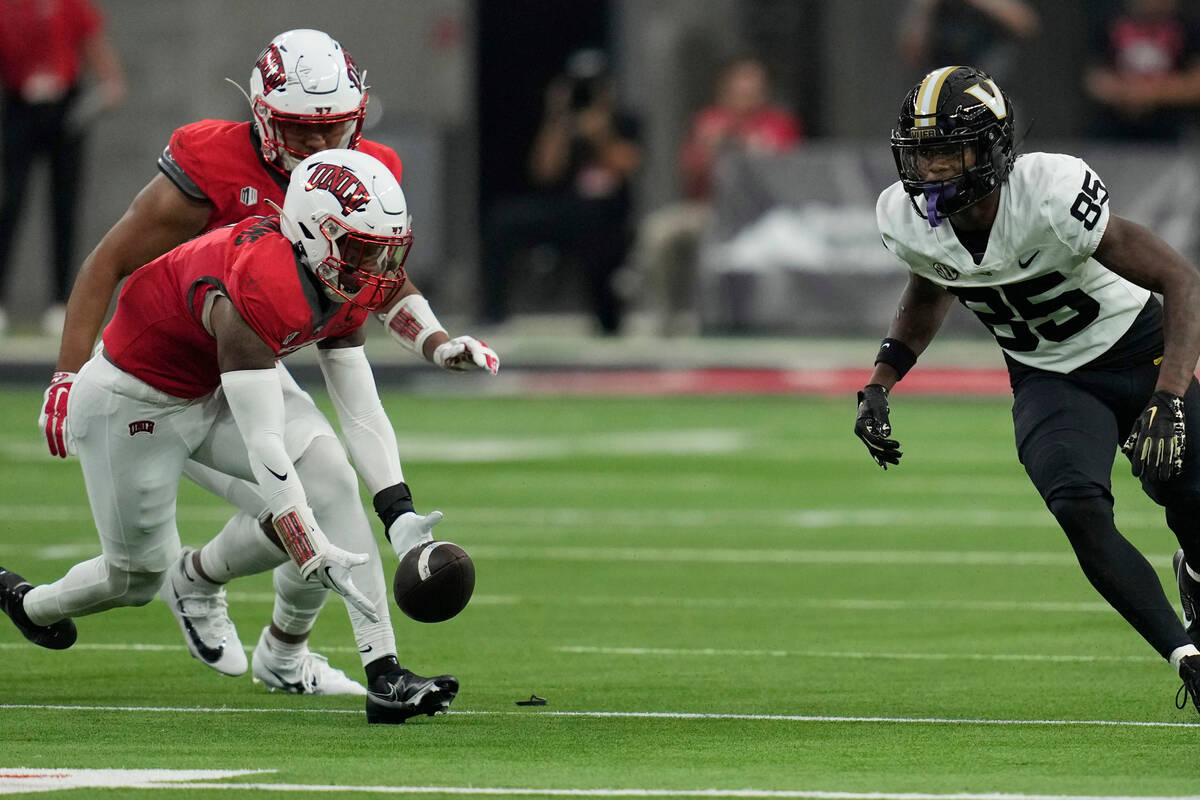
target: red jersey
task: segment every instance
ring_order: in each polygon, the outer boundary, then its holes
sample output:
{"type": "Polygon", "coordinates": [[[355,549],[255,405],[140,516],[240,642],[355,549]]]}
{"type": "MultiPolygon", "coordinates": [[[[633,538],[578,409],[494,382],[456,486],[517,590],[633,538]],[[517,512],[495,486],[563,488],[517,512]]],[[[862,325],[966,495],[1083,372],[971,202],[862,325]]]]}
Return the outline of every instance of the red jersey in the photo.
{"type": "Polygon", "coordinates": [[[3,19],[0,23],[0,81],[7,90],[20,93],[27,80],[36,75],[48,73],[56,77],[66,90],[78,81],[84,43],[103,29],[103,16],[89,0],[13,0],[2,4],[3,19]]]}
{"type": "MultiPolygon", "coordinates": [[[[282,206],[288,182],[281,172],[263,160],[255,130],[250,122],[234,122],[222,120],[204,120],[176,128],[158,161],[159,168],[188,198],[213,204],[213,209],[205,226],[206,231],[253,216],[267,216],[277,213],[267,200],[282,206]]],[[[363,138],[357,150],[379,159],[400,182],[403,164],[394,149],[363,138]]]]}
{"type": "Polygon", "coordinates": [[[296,258],[291,243],[279,232],[279,217],[250,218],[197,237],[132,273],[121,290],[115,314],[103,333],[104,352],[117,367],[159,390],[180,398],[194,399],[214,391],[220,384],[216,340],[204,327],[203,312],[208,294],[216,290],[228,297],[242,317],[279,357],[320,339],[347,335],[360,327],[370,312],[350,303],[339,305],[328,300],[312,273],[296,258]]]}

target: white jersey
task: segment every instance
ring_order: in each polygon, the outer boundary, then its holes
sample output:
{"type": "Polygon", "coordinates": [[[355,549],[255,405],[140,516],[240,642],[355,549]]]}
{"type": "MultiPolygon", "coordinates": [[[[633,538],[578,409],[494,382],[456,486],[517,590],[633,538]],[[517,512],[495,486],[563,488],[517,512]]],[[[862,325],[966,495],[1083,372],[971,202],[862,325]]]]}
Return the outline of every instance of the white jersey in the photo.
{"type": "Polygon", "coordinates": [[[1062,374],[1084,365],[1109,349],[1129,329],[1151,293],[1110,271],[1093,258],[1110,218],[1107,188],[1083,160],[1068,155],[1033,153],[1019,157],[1000,191],[999,206],[981,263],[976,264],[947,221],[935,228],[917,213],[899,181],[883,191],[877,203],[877,222],[885,245],[914,273],[949,290],[989,328],[1004,351],[1019,363],[1062,374]]]}

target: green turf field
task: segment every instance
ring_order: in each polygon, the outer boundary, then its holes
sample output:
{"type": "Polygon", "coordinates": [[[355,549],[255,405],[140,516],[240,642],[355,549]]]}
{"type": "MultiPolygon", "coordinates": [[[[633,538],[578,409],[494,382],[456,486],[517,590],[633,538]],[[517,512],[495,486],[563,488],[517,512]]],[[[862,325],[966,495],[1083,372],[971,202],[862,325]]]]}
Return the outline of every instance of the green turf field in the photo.
{"type": "MultiPolygon", "coordinates": [[[[190,658],[163,602],[81,619],[79,645],[63,653],[36,649],[0,620],[0,794],[15,787],[5,768],[254,771],[234,778],[201,777],[202,788],[171,790],[169,798],[338,796],[364,795],[618,796],[844,797],[1030,795],[1151,797],[1195,794],[1200,717],[1172,705],[1178,679],[1093,591],[1015,459],[1007,402],[894,398],[893,424],[906,453],[902,466],[884,473],[852,435],[853,401],[780,397],[674,398],[444,398],[385,394],[419,508],[447,513],[436,533],[466,546],[475,559],[479,579],[473,603],[454,621],[425,627],[393,612],[403,663],[419,673],[454,672],[463,684],[451,715],[395,727],[367,727],[359,699],[282,696],[208,670],[190,658]],[[531,692],[549,699],[543,708],[517,707],[531,692]]],[[[78,464],[49,459],[34,427],[38,393],[0,392],[0,563],[43,582],[98,551],[78,464]]],[[[1168,560],[1176,545],[1120,461],[1114,475],[1119,526],[1151,559],[1175,600],[1168,560]]],[[[271,610],[268,575],[231,586],[231,610],[245,644],[252,647],[271,610]]],[[[344,607],[335,599],[320,619],[312,645],[357,678],[358,663],[344,607]]],[[[182,491],[179,517],[183,541],[200,545],[222,525],[228,507],[189,486],[182,491]]],[[[143,798],[163,794],[161,788],[85,790],[88,796],[143,798]]]]}

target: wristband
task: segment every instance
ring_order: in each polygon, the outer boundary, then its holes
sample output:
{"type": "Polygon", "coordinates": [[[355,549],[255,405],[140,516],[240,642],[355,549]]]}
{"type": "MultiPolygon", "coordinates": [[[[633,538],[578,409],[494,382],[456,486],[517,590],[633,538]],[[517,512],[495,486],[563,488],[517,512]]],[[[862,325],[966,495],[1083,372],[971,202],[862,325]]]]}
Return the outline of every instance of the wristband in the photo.
{"type": "Polygon", "coordinates": [[[875,365],[882,363],[890,366],[896,371],[898,376],[897,380],[902,379],[915,364],[917,360],[917,355],[910,347],[900,340],[889,338],[884,338],[874,361],[875,365]]]}
{"type": "Polygon", "coordinates": [[[404,297],[385,314],[378,315],[390,335],[405,348],[424,358],[423,343],[433,334],[439,332],[445,333],[445,329],[437,319],[425,297],[419,294],[412,294],[404,297]]]}
{"type": "Polygon", "coordinates": [[[406,483],[400,482],[375,494],[373,500],[374,509],[384,525],[385,536],[390,540],[389,530],[393,522],[404,513],[415,512],[411,492],[406,483]]]}
{"type": "Polygon", "coordinates": [[[302,576],[307,579],[315,568],[317,557],[325,552],[329,541],[314,523],[306,521],[305,516],[311,517],[311,512],[304,514],[299,507],[293,507],[274,517],[272,524],[285,550],[300,569],[302,576]]]}

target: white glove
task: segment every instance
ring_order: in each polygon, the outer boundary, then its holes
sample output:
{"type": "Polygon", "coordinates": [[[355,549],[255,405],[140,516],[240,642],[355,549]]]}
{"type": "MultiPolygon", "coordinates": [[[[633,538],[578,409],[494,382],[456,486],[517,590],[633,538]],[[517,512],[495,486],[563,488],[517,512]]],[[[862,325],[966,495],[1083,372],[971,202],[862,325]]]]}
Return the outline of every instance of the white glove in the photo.
{"type": "Polygon", "coordinates": [[[398,558],[402,558],[411,548],[419,544],[433,540],[432,528],[443,519],[444,514],[440,511],[433,511],[424,516],[411,512],[402,513],[391,525],[388,530],[388,536],[398,558]]]}
{"type": "Polygon", "coordinates": [[[499,359],[497,354],[483,342],[465,334],[450,340],[438,346],[432,355],[433,363],[444,369],[455,371],[464,371],[478,368],[487,370],[492,375],[497,374],[499,369],[499,359]]]}
{"type": "Polygon", "coordinates": [[[331,543],[318,526],[308,506],[298,506],[272,518],[272,523],[284,548],[299,568],[302,577],[307,580],[314,576],[324,586],[340,595],[372,622],[379,621],[379,614],[367,597],[354,585],[350,571],[352,567],[366,564],[369,559],[367,555],[351,553],[331,543]]]}
{"type": "Polygon", "coordinates": [[[342,596],[371,622],[379,622],[379,614],[371,602],[354,584],[351,575],[351,568],[365,564],[369,561],[368,554],[348,552],[329,542],[321,553],[306,563],[302,569],[302,574],[306,579],[313,575],[327,588],[342,596]]]}

